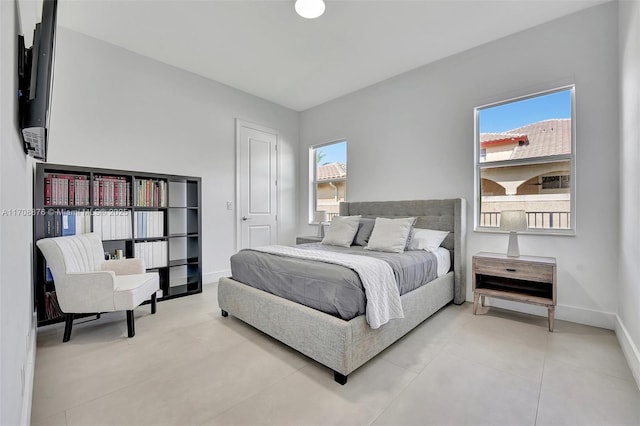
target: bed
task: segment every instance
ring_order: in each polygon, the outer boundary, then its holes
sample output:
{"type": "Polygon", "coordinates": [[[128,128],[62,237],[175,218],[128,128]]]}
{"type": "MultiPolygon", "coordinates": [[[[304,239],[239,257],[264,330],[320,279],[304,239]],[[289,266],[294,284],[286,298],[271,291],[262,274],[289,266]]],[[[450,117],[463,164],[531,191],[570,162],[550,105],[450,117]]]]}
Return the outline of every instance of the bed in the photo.
{"type": "Polygon", "coordinates": [[[461,199],[440,200],[417,200],[373,202],[347,202],[340,205],[340,216],[359,215],[372,218],[416,217],[415,227],[450,231],[442,245],[451,252],[452,266],[449,272],[425,285],[400,296],[404,318],[391,320],[382,327],[371,329],[363,314],[348,321],[255,288],[225,276],[218,281],[218,302],[223,316],[232,315],[333,370],[335,381],[345,385],[349,374],[406,334],[427,318],[449,303],[461,304],[465,302],[466,214],[466,202],[461,199]]]}

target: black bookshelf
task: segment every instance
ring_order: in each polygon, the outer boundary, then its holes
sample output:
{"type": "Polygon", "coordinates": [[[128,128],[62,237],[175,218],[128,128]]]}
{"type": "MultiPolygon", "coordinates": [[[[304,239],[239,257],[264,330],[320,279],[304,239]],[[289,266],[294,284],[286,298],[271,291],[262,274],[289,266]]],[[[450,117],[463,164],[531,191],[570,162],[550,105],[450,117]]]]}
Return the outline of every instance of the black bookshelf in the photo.
{"type": "Polygon", "coordinates": [[[35,245],[35,241],[43,238],[89,232],[101,233],[105,252],[112,256],[120,252],[125,258],[142,257],[149,271],[158,271],[160,279],[161,300],[189,295],[202,292],[201,178],[194,177],[111,169],[93,168],[69,165],[38,163],[35,170],[34,187],[34,306],[37,312],[38,327],[63,321],[63,316],[56,316],[55,283],[48,274],[44,258],[35,245]]]}

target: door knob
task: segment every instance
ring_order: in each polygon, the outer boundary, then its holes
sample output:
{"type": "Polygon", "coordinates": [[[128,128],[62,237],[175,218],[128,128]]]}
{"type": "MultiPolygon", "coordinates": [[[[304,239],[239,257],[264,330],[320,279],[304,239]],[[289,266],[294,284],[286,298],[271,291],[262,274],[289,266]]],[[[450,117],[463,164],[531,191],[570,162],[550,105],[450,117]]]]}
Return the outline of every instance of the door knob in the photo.
{"type": "Polygon", "coordinates": [[[245,216],[243,216],[242,219],[242,221],[247,221],[252,219],[245,216]]]}

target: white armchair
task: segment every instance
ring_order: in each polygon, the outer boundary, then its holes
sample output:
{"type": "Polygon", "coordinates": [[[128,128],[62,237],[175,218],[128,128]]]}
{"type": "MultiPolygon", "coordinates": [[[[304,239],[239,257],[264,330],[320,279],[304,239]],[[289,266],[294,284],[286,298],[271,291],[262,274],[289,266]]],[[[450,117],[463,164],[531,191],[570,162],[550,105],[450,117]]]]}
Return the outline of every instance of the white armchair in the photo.
{"type": "Polygon", "coordinates": [[[151,299],[151,313],[156,314],[156,292],[159,288],[159,276],[157,272],[147,273],[142,259],[105,260],[102,242],[99,236],[93,232],[79,235],[40,239],[36,243],[46,259],[54,280],[58,302],[65,316],[65,328],[63,342],[67,342],[71,336],[74,314],[108,312],[126,310],[127,316],[128,337],[135,336],[133,309],[146,300],[151,299]]]}

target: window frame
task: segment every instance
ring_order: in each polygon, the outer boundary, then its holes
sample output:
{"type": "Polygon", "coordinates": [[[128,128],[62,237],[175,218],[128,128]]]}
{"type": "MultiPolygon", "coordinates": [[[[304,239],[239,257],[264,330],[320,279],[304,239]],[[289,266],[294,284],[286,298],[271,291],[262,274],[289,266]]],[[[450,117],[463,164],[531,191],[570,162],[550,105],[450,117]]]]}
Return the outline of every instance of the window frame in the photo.
{"type": "Polygon", "coordinates": [[[530,228],[518,233],[525,234],[575,236],[577,228],[576,195],[576,115],[575,83],[559,87],[482,105],[474,108],[474,231],[478,232],[499,233],[506,233],[495,227],[480,226],[480,219],[482,200],[481,181],[481,169],[526,165],[548,164],[554,162],[569,161],[570,165],[569,184],[570,204],[570,229],[530,228]],[[479,120],[481,111],[485,109],[556,93],[570,90],[571,114],[571,153],[524,159],[491,161],[480,162],[481,157],[479,120]]]}
{"type": "Polygon", "coordinates": [[[308,225],[319,225],[319,222],[314,221],[315,212],[317,209],[317,186],[318,184],[316,174],[317,169],[316,164],[316,150],[320,148],[341,143],[345,143],[345,164],[347,167],[347,175],[345,181],[345,189],[344,198],[347,202],[348,184],[348,143],[346,138],[340,138],[334,140],[309,146],[309,165],[308,169],[309,173],[309,195],[308,218],[308,225]]]}

